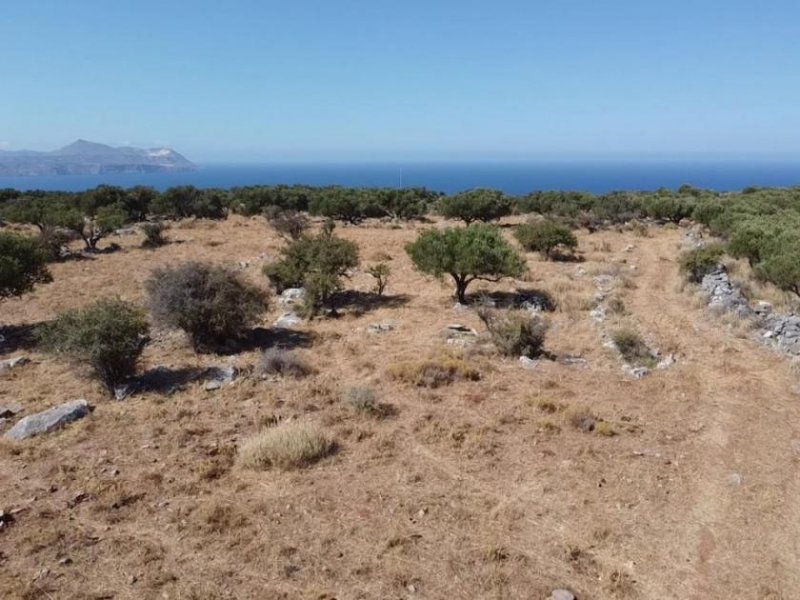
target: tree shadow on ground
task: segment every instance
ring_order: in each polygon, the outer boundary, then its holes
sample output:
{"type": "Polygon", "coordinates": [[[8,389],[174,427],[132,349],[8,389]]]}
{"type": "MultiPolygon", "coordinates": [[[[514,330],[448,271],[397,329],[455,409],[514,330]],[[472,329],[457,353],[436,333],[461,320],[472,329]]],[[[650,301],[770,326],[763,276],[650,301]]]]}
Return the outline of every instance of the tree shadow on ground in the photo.
{"type": "Polygon", "coordinates": [[[45,323],[43,322],[14,325],[7,325],[0,327],[0,352],[7,353],[16,352],[22,350],[30,350],[35,348],[38,343],[36,332],[39,327],[45,323]]]}
{"type": "Polygon", "coordinates": [[[565,252],[561,252],[557,250],[552,252],[549,256],[549,260],[555,262],[559,262],[580,263],[585,262],[585,258],[581,254],[565,252]]]}
{"type": "Polygon", "coordinates": [[[258,327],[250,331],[246,337],[239,342],[240,351],[255,350],[262,350],[274,347],[285,349],[306,348],[311,347],[317,335],[312,332],[300,331],[282,328],[274,328],[270,329],[258,327]]]}
{"type": "Polygon", "coordinates": [[[398,308],[406,305],[410,300],[410,296],[404,294],[390,295],[379,295],[373,292],[367,292],[352,290],[349,290],[335,294],[331,300],[331,306],[335,311],[344,310],[356,316],[360,316],[369,312],[382,308],[398,308]]]}
{"type": "Polygon", "coordinates": [[[479,305],[484,304],[501,309],[519,309],[528,310],[535,309],[541,311],[552,312],[556,307],[556,302],[550,293],[544,290],[532,288],[526,289],[518,289],[513,292],[495,291],[488,293],[480,293],[470,294],[467,298],[469,304],[479,305]]]}

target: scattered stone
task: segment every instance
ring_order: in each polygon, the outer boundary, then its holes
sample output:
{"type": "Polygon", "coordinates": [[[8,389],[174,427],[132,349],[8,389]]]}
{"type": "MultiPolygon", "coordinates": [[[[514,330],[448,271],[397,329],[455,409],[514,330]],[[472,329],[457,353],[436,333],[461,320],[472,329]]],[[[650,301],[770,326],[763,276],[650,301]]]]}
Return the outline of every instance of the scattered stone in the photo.
{"type": "Polygon", "coordinates": [[[278,299],[278,303],[283,306],[293,306],[301,304],[305,301],[306,292],[305,288],[288,288],[283,291],[278,299]]]}
{"type": "Polygon", "coordinates": [[[519,359],[520,365],[527,370],[531,370],[537,367],[539,361],[530,358],[526,356],[520,356],[519,359]]]}
{"type": "Polygon", "coordinates": [[[736,487],[740,486],[742,482],[742,476],[737,473],[731,473],[727,478],[729,485],[736,487]]]}
{"type": "Polygon", "coordinates": [[[606,310],[603,306],[598,306],[589,313],[591,318],[595,321],[599,323],[605,321],[606,317],[606,310]]]}
{"type": "Polygon", "coordinates": [[[588,365],[588,361],[581,357],[569,356],[559,357],[557,361],[564,365],[585,367],[588,365]]]}
{"type": "Polygon", "coordinates": [[[7,418],[12,417],[18,414],[24,410],[23,405],[16,403],[10,403],[5,405],[0,405],[0,418],[7,418]]]}
{"type": "Polygon", "coordinates": [[[594,282],[597,287],[602,291],[609,291],[613,285],[615,280],[613,276],[606,274],[594,276],[594,282]]]}
{"type": "Polygon", "coordinates": [[[27,357],[23,356],[19,356],[17,357],[0,361],[0,373],[2,373],[15,368],[22,365],[29,363],[30,361],[27,357]]]}
{"type": "Polygon", "coordinates": [[[624,252],[629,252],[633,251],[636,247],[634,244],[629,244],[624,248],[624,252]]]}
{"type": "Polygon", "coordinates": [[[573,593],[565,589],[555,589],[551,594],[549,600],[577,600],[573,593]]]}
{"type": "Polygon", "coordinates": [[[91,407],[85,399],[72,401],[36,414],[27,416],[20,420],[4,435],[9,438],[16,440],[22,440],[58,429],[71,422],[83,418],[89,414],[91,407]]]}
{"type": "Polygon", "coordinates": [[[63,558],[59,559],[58,564],[61,565],[66,566],[72,564],[73,560],[69,557],[61,557],[63,558]]]}
{"type": "Polygon", "coordinates": [[[650,374],[650,370],[646,367],[635,367],[626,364],[622,367],[624,372],[632,377],[637,380],[645,377],[650,374]]]}
{"type": "Polygon", "coordinates": [[[302,318],[298,316],[295,312],[285,312],[274,322],[274,326],[278,328],[290,328],[299,324],[302,323],[302,318]]]}
{"type": "Polygon", "coordinates": [[[762,337],[768,340],[775,345],[781,350],[791,355],[800,355],[800,316],[788,315],[769,314],[762,320],[762,337]]]}
{"type": "Polygon", "coordinates": [[[772,313],[773,307],[771,303],[764,301],[759,301],[756,306],[755,311],[758,315],[766,316],[772,313]]]}
{"type": "Polygon", "coordinates": [[[456,302],[453,307],[453,311],[454,310],[461,312],[469,310],[469,306],[465,304],[458,302],[456,302]]]}
{"type": "Polygon", "coordinates": [[[384,321],[380,323],[375,323],[368,325],[366,331],[370,334],[378,334],[388,332],[393,330],[396,328],[397,322],[395,321],[384,321]]]}
{"type": "Polygon", "coordinates": [[[137,228],[133,227],[128,227],[126,228],[121,228],[114,231],[114,235],[121,236],[127,236],[139,234],[137,228]]]}
{"type": "Polygon", "coordinates": [[[232,365],[222,367],[211,367],[205,371],[204,378],[208,381],[203,388],[207,391],[211,391],[219,389],[225,385],[232,383],[238,374],[237,368],[232,365]]]}
{"type": "Polygon", "coordinates": [[[670,354],[658,362],[656,369],[663,370],[668,368],[675,364],[676,360],[674,354],[670,354]]]}

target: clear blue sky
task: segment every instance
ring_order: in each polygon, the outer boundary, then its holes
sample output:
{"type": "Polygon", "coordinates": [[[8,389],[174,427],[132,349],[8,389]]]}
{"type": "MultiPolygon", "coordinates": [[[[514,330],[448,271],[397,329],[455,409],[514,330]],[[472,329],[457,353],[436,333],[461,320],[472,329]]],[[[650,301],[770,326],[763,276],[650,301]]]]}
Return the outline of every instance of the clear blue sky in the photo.
{"type": "Polygon", "coordinates": [[[117,145],[171,145],[196,160],[340,160],[659,156],[800,156],[800,3],[796,0],[601,0],[314,0],[3,0],[0,9],[0,144],[5,148],[52,149],[80,137],[117,145]]]}

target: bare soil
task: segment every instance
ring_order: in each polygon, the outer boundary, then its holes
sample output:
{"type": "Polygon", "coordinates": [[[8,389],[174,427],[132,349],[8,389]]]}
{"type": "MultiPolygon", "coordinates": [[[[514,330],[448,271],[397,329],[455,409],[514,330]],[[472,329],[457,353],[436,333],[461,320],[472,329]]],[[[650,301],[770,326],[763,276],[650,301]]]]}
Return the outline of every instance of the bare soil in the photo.
{"type": "MultiPolygon", "coordinates": [[[[0,403],[19,401],[28,414],[80,397],[96,406],[92,415],[59,432],[0,447],[0,507],[14,519],[0,530],[0,598],[121,599],[301,598],[306,599],[428,598],[545,599],[554,588],[570,588],[580,600],[614,598],[668,599],[800,598],[800,396],[792,363],[754,341],[748,332],[710,314],[681,284],[676,262],[682,231],[651,228],[649,237],[614,231],[580,235],[581,263],[547,262],[530,253],[527,280],[477,285],[471,292],[536,288],[550,292],[557,301],[545,347],[555,357],[582,356],[586,366],[545,359],[527,370],[515,359],[446,345],[440,332],[451,322],[483,329],[474,311],[454,310],[450,286],[416,273],[402,248],[423,225],[370,224],[336,229],[361,247],[362,267],[387,259],[392,269],[386,302],[347,307],[339,318],[319,319],[298,326],[299,336],[275,336],[317,370],[306,379],[262,380],[246,376],[212,393],[196,381],[172,396],[149,392],[116,403],[76,366],[37,351],[26,338],[31,326],[108,294],[143,303],[143,282],[154,267],[192,259],[232,264],[266,288],[260,265],[274,257],[282,242],[260,219],[232,218],[224,222],[183,222],[167,231],[173,243],[156,250],[139,249],[136,235],[116,238],[123,250],[53,265],[53,282],[0,305],[0,320],[10,333],[3,359],[25,353],[33,361],[0,376],[0,403]],[[278,420],[302,419],[323,428],[337,443],[337,452],[303,469],[252,471],[236,466],[239,443],[278,420]],[[597,275],[610,274],[622,306],[602,327],[633,326],[653,347],[676,355],[677,364],[636,381],[622,371],[618,353],[602,345],[601,328],[589,317],[597,275]],[[388,375],[393,364],[446,356],[462,358],[481,372],[479,381],[462,380],[434,389],[417,387],[388,375]],[[342,394],[354,385],[371,387],[394,410],[381,420],[351,409],[342,394]],[[605,424],[590,431],[575,426],[574,415],[588,413],[605,424]],[[368,324],[396,320],[392,331],[370,335],[368,324]]],[[[257,361],[256,349],[234,356],[196,355],[180,333],[155,329],[141,368],[163,365],[175,369],[234,363],[245,369],[257,361]]],[[[352,290],[370,291],[373,280],[361,270],[347,283],[352,290]]],[[[275,302],[263,324],[267,329],[283,310],[275,302]]]]}

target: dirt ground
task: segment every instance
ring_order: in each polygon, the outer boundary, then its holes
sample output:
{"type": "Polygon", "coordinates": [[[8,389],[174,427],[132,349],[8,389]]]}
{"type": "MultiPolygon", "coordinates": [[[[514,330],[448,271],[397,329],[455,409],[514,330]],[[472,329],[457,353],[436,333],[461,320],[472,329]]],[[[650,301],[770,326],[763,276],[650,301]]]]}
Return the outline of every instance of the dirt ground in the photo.
{"type": "MultiPolygon", "coordinates": [[[[276,336],[276,342],[292,346],[318,373],[306,379],[262,380],[247,376],[215,392],[193,382],[176,395],[145,393],[117,403],[75,366],[36,351],[26,336],[30,326],[108,294],[143,303],[143,282],[154,267],[192,259],[232,264],[266,288],[260,265],[274,257],[281,243],[260,218],[234,217],[222,223],[185,222],[168,230],[173,243],[156,250],[139,249],[139,236],[113,238],[123,250],[52,265],[53,282],[0,305],[0,322],[12,332],[2,359],[25,354],[33,361],[0,376],[0,403],[20,402],[28,414],[80,397],[96,406],[92,415],[59,432],[0,446],[0,508],[14,517],[0,532],[0,598],[121,599],[301,598],[306,599],[546,599],[554,588],[570,588],[579,599],[800,599],[800,387],[790,361],[761,346],[745,330],[709,313],[681,284],[676,260],[683,231],[652,227],[647,238],[633,231],[580,233],[581,262],[545,262],[530,253],[526,280],[475,285],[475,290],[545,289],[558,301],[545,346],[555,357],[582,356],[586,365],[546,359],[525,370],[517,360],[445,345],[441,331],[452,322],[484,330],[474,312],[454,309],[449,286],[416,273],[403,249],[423,225],[366,224],[336,230],[361,246],[362,268],[388,257],[392,270],[386,303],[299,325],[295,336],[276,336]],[[320,425],[338,442],[338,452],[312,466],[292,471],[247,471],[235,465],[236,445],[272,422],[297,418],[320,425]],[[623,324],[636,327],[653,347],[675,355],[677,363],[637,381],[625,374],[617,351],[604,347],[601,333],[623,324]],[[482,373],[479,381],[461,381],[435,389],[419,388],[389,376],[393,364],[459,352],[482,373]],[[353,385],[372,386],[397,414],[380,420],[353,411],[341,397],[353,385]],[[597,276],[610,275],[621,308],[600,325],[590,317],[597,276]],[[582,432],[569,418],[583,408],[609,424],[602,431],[582,432]],[[396,320],[395,330],[371,335],[368,324],[396,320]]],[[[180,333],[154,330],[141,368],[255,363],[256,350],[233,356],[196,355],[180,333]]],[[[362,270],[350,279],[348,287],[367,292],[374,283],[362,270]]],[[[262,326],[269,327],[283,310],[274,302],[262,326]]]]}

